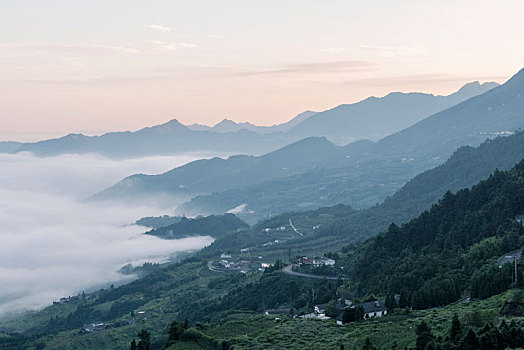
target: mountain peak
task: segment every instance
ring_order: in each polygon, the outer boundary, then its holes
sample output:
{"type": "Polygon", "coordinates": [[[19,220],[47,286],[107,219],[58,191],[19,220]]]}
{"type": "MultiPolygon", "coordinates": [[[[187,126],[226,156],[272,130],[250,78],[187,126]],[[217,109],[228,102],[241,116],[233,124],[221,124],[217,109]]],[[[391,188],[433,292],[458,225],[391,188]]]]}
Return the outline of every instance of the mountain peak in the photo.
{"type": "Polygon", "coordinates": [[[174,118],[163,124],[161,126],[179,127],[185,127],[185,125],[184,125],[178,121],[178,120],[174,118]]]}
{"type": "Polygon", "coordinates": [[[237,123],[232,120],[225,118],[224,119],[215,125],[214,127],[227,126],[237,125],[237,123]]]}
{"type": "Polygon", "coordinates": [[[499,84],[495,82],[486,82],[481,84],[479,81],[472,81],[474,82],[467,83],[460,88],[456,93],[478,93],[481,89],[484,93],[484,89],[486,91],[495,87],[499,86],[499,84]]]}
{"type": "Polygon", "coordinates": [[[522,69],[510,78],[505,84],[506,85],[520,84],[524,84],[524,68],[522,68],[522,69]]]}
{"type": "Polygon", "coordinates": [[[186,126],[181,123],[176,119],[172,119],[167,122],[162,124],[153,126],[151,127],[147,127],[138,131],[138,132],[142,132],[150,130],[151,131],[159,131],[163,132],[175,130],[186,130],[187,128],[186,126]]]}

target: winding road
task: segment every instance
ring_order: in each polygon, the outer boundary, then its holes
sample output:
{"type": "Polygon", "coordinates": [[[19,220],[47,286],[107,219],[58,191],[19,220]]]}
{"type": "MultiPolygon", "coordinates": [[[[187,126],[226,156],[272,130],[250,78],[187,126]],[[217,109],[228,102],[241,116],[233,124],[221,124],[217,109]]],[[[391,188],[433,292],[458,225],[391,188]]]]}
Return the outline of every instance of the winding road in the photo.
{"type": "Polygon", "coordinates": [[[301,236],[303,236],[303,234],[297,230],[295,226],[293,224],[291,219],[289,219],[289,223],[292,228],[295,232],[301,236]]]}

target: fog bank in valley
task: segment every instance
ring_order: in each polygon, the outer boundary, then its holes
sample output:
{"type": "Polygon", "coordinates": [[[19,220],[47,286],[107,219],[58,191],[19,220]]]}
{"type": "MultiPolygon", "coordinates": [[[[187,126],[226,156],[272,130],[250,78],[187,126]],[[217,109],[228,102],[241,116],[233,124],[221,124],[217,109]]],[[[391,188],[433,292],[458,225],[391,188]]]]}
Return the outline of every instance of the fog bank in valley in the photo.
{"type": "Polygon", "coordinates": [[[18,311],[42,307],[63,296],[69,296],[96,285],[121,281],[128,278],[115,272],[126,263],[158,260],[177,252],[198,249],[212,242],[210,237],[191,238],[167,241],[143,234],[145,228],[130,224],[142,216],[166,214],[165,210],[143,206],[139,202],[118,206],[101,203],[87,203],[82,200],[88,196],[133,173],[159,173],[196,159],[199,155],[185,155],[169,157],[153,157],[115,161],[95,155],[68,155],[45,158],[39,158],[27,153],[11,155],[0,154],[0,258],[0,317],[18,311]]]}

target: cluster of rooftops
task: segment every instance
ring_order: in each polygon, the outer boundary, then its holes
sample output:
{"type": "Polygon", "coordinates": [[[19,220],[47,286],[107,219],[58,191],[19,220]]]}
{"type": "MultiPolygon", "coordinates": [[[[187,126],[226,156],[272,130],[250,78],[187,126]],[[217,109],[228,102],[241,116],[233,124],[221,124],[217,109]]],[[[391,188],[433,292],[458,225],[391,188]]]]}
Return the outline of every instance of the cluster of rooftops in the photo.
{"type": "MultiPolygon", "coordinates": [[[[347,308],[362,307],[364,314],[364,319],[368,319],[378,317],[382,317],[388,313],[388,308],[386,307],[384,299],[362,303],[354,304],[352,300],[346,299],[344,300],[339,300],[335,305],[335,311],[336,317],[333,317],[326,315],[326,309],[329,304],[319,304],[314,306],[314,312],[307,314],[295,316],[293,317],[306,318],[311,318],[324,320],[335,319],[337,324],[342,325],[342,317],[345,309],[347,308]]],[[[291,308],[281,308],[277,309],[265,310],[265,315],[290,315],[291,308]]],[[[400,297],[399,295],[395,295],[396,299],[400,297]]]]}

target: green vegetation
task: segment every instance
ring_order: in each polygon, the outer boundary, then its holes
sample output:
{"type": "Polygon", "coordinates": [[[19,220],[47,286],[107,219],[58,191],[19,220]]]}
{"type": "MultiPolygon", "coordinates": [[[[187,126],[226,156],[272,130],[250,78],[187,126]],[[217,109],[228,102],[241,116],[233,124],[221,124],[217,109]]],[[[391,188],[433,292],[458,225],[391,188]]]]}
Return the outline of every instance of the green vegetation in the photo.
{"type": "Polygon", "coordinates": [[[363,253],[357,260],[352,281],[357,293],[406,294],[413,308],[420,309],[444,305],[459,299],[463,293],[470,293],[475,297],[486,297],[500,292],[508,288],[512,281],[512,265],[498,270],[493,259],[507,252],[520,248],[524,243],[524,228],[514,218],[524,211],[524,161],[521,162],[508,172],[497,171],[487,180],[481,182],[470,190],[466,189],[453,194],[448,192],[439,203],[410,222],[399,227],[392,223],[387,231],[373,239],[363,253]]]}
{"type": "MultiPolygon", "coordinates": [[[[456,151],[445,164],[416,176],[394,195],[386,199],[383,203],[364,210],[355,210],[345,204],[308,211],[291,212],[273,216],[253,226],[252,230],[240,233],[231,234],[229,240],[215,243],[209,249],[227,249],[229,244],[231,250],[254,246],[261,255],[270,257],[273,261],[278,258],[288,259],[288,251],[291,247],[291,255],[314,255],[330,251],[336,251],[349,244],[365,240],[387,229],[393,221],[399,225],[412,219],[431,207],[435,203],[447,192],[469,187],[487,178],[496,169],[509,169],[524,157],[524,130],[509,136],[486,141],[477,148],[463,147],[456,151]],[[287,236],[277,230],[264,235],[264,228],[274,228],[285,225],[287,236]],[[260,247],[272,239],[287,240],[284,244],[260,247]],[[295,234],[289,224],[290,219],[304,236],[295,234]],[[232,241],[239,243],[231,246],[232,241]]],[[[280,200],[285,200],[286,196],[283,192],[280,200]]],[[[244,195],[251,196],[247,189],[244,195]]],[[[310,193],[306,189],[303,193],[310,193]]]]}
{"type": "Polygon", "coordinates": [[[181,221],[167,226],[154,229],[145,233],[165,239],[172,239],[183,238],[191,236],[211,236],[215,238],[219,238],[230,232],[249,228],[249,225],[239,219],[233,214],[226,214],[222,215],[213,215],[205,217],[200,217],[193,219],[188,219],[182,216],[181,221]]]}
{"type": "Polygon", "coordinates": [[[174,216],[162,215],[164,216],[152,217],[145,217],[140,219],[136,221],[136,224],[139,225],[152,228],[155,229],[162,227],[168,226],[179,222],[182,220],[182,217],[174,216]]]}
{"type": "MultiPolygon", "coordinates": [[[[245,349],[342,349],[363,349],[368,339],[371,346],[377,349],[392,349],[415,348],[426,342],[432,342],[433,348],[454,349],[451,339],[457,340],[453,344],[467,344],[470,340],[470,331],[474,332],[481,344],[485,344],[485,338],[493,338],[492,335],[500,332],[502,336],[497,338],[501,343],[505,341],[503,348],[517,348],[523,346],[522,329],[524,325],[524,317],[506,317],[499,312],[507,299],[513,299],[518,293],[522,299],[522,291],[510,291],[482,301],[476,301],[464,304],[447,306],[443,308],[406,313],[400,310],[390,315],[380,318],[347,324],[340,326],[331,321],[303,319],[280,316],[280,321],[268,316],[249,317],[240,321],[230,321],[214,326],[200,325],[198,331],[201,336],[208,336],[214,340],[213,345],[206,347],[193,339],[181,339],[173,344],[168,349],[219,349],[226,348],[238,350],[245,349]],[[457,330],[457,320],[460,326],[457,330]]],[[[487,346],[480,349],[494,349],[487,346]]]]}
{"type": "MultiPolygon", "coordinates": [[[[185,220],[173,226],[187,233],[192,224],[199,229],[225,227],[216,241],[191,258],[166,266],[153,268],[151,273],[133,282],[61,304],[56,304],[38,312],[21,315],[0,323],[0,349],[97,349],[130,348],[134,338],[136,348],[169,349],[243,349],[301,348],[352,349],[361,347],[384,349],[422,346],[447,349],[451,338],[466,347],[476,343],[483,344],[488,340],[505,347],[515,346],[503,335],[509,332],[519,342],[524,312],[522,274],[514,276],[511,264],[498,269],[497,257],[523,246],[524,230],[514,217],[524,213],[524,160],[508,171],[495,171],[488,179],[469,189],[446,193],[439,203],[403,225],[390,224],[386,231],[362,243],[356,241],[368,237],[369,231],[358,234],[359,226],[351,221],[364,213],[343,205],[306,212],[278,215],[247,229],[231,231],[227,223],[240,221],[232,215],[185,220]],[[362,320],[361,309],[343,312],[344,326],[339,326],[330,321],[293,318],[289,316],[311,313],[315,305],[327,303],[326,313],[335,315],[335,303],[346,298],[359,302],[377,300],[377,296],[385,299],[391,313],[381,319],[362,320]],[[281,270],[286,261],[295,261],[304,254],[310,257],[324,255],[336,260],[338,267],[349,275],[349,280],[304,279],[285,275],[281,270]],[[213,271],[207,266],[223,253],[230,253],[243,260],[277,262],[263,272],[255,270],[246,273],[213,271]],[[269,317],[260,316],[267,309],[286,310],[284,315],[269,317]],[[465,295],[474,299],[469,303],[449,305],[465,295]],[[398,302],[393,294],[401,294],[398,302]],[[520,284],[513,283],[515,276],[520,284]]],[[[493,141],[483,146],[502,145],[508,138],[493,141]]],[[[452,174],[455,167],[451,167],[444,173],[452,174]]],[[[450,182],[442,181],[436,188],[450,182]]]]}

